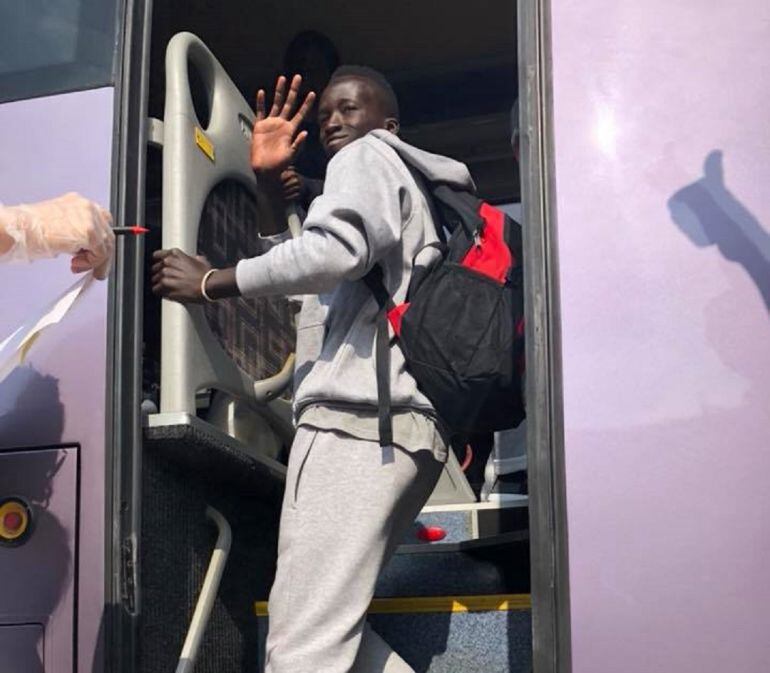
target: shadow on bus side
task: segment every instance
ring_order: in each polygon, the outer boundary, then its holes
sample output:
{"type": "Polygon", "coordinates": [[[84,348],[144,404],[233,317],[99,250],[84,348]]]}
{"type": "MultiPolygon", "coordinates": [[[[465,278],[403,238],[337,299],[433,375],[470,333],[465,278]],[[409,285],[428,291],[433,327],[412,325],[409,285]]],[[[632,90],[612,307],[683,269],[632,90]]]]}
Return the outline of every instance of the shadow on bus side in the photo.
{"type": "Polygon", "coordinates": [[[715,245],[726,259],[740,264],[760,291],[766,308],[770,309],[770,235],[756,218],[729,190],[724,183],[723,154],[721,150],[713,150],[705,159],[703,176],[675,193],[667,202],[672,219],[693,244],[699,247],[715,245]]]}

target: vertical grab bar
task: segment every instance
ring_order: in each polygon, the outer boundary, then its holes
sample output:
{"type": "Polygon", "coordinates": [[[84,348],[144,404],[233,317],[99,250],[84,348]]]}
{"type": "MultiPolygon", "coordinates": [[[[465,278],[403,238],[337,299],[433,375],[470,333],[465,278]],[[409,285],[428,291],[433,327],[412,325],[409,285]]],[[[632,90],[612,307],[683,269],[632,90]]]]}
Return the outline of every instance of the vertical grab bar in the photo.
{"type": "Polygon", "coordinates": [[[290,233],[293,238],[298,238],[302,232],[302,224],[296,205],[291,205],[287,207],[286,212],[288,227],[290,233]]]}
{"type": "Polygon", "coordinates": [[[228,557],[232,540],[231,528],[222,514],[209,505],[206,510],[207,517],[215,523],[218,529],[218,535],[197,603],[191,621],[175,673],[191,673],[194,667],[198,652],[218,591],[221,579],[228,557]]]}

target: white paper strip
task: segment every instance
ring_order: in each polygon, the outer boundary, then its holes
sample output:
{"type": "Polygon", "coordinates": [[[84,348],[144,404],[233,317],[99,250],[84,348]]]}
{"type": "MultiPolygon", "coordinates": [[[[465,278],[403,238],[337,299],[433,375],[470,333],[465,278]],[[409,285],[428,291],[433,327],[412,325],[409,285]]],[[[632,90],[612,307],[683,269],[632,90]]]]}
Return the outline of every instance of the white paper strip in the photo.
{"type": "Polygon", "coordinates": [[[40,315],[33,318],[18,328],[0,344],[0,384],[9,373],[18,366],[23,364],[30,350],[42,332],[46,329],[60,322],[90,286],[93,280],[93,275],[90,271],[76,282],[46,307],[40,315]]]}

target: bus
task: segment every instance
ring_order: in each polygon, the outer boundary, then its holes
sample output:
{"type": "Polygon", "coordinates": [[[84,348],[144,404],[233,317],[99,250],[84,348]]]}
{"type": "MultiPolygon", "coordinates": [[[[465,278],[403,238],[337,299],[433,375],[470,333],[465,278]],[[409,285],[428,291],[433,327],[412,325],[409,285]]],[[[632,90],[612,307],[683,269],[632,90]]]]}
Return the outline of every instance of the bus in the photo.
{"type": "Polygon", "coordinates": [[[222,264],[259,253],[254,176],[247,161],[255,91],[272,86],[292,37],[312,29],[329,37],[343,61],[371,65],[386,73],[400,99],[405,140],[468,163],[481,197],[515,215],[524,232],[527,396],[526,487],[510,499],[487,496],[489,472],[505,472],[491,436],[474,436],[454,446],[435,491],[380,578],[368,621],[420,673],[764,672],[770,665],[764,630],[770,621],[770,585],[763,574],[770,556],[767,436],[770,418],[770,201],[766,196],[770,135],[763,104],[770,100],[770,7],[758,0],[695,2],[492,0],[476,7],[454,0],[438,3],[233,0],[30,0],[0,4],[0,202],[13,205],[76,191],[110,208],[117,226],[141,225],[148,233],[119,238],[109,281],[75,282],[64,259],[0,265],[0,342],[66,302],[68,308],[30,341],[0,384],[0,673],[262,672],[286,456],[292,440],[291,397],[296,300],[288,298],[187,307],[156,299],[149,291],[149,261],[155,248],[178,247],[222,264]],[[518,161],[511,146],[512,125],[519,129],[518,161]]]}

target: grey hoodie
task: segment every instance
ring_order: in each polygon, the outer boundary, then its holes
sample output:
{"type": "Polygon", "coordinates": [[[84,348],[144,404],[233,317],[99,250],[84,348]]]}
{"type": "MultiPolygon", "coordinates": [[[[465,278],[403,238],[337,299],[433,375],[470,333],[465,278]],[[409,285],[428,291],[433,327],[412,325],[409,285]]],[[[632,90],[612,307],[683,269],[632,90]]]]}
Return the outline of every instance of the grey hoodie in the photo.
{"type": "MultiPolygon", "coordinates": [[[[446,157],[428,153],[407,144],[385,130],[376,130],[339,151],[329,162],[323,194],[311,203],[300,237],[280,243],[260,257],[240,261],[236,270],[237,285],[244,296],[307,294],[298,322],[294,406],[297,419],[307,407],[320,404],[355,413],[377,413],[377,395],[374,350],[378,306],[362,278],[377,262],[383,267],[385,283],[396,305],[405,299],[415,255],[427,244],[437,240],[429,203],[414,176],[393,148],[397,148],[428,178],[471,190],[474,184],[465,165],[446,157]]],[[[400,348],[391,345],[391,382],[393,410],[417,411],[430,416],[435,412],[406,369],[400,348]]]]}

